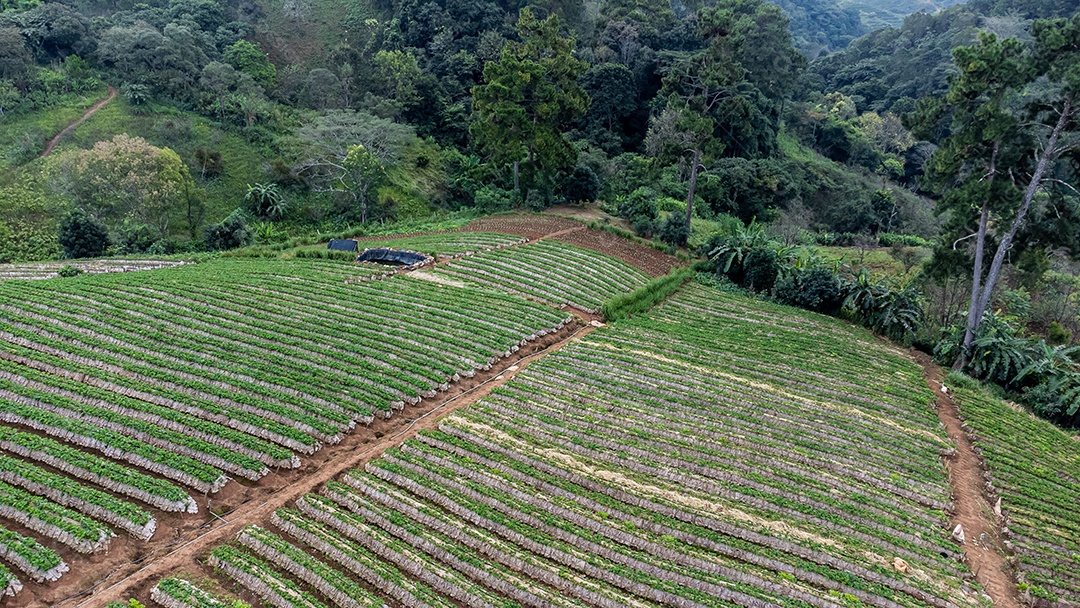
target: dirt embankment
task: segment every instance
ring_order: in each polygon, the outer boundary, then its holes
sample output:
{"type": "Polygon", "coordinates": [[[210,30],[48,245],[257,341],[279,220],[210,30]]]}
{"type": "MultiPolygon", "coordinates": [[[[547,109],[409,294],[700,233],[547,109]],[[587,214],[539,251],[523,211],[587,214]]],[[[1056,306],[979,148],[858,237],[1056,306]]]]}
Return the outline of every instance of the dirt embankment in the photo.
{"type": "Polygon", "coordinates": [[[991,500],[986,491],[984,464],[973,448],[972,442],[964,430],[958,407],[949,395],[941,391],[945,373],[927,354],[912,350],[912,357],[922,366],[928,386],[937,397],[935,409],[955,447],[955,452],[946,461],[954,502],[951,524],[962,526],[965,539],[963,549],[969,567],[984,590],[992,598],[995,608],[1021,608],[1022,604],[1017,588],[1015,572],[1006,559],[1000,525],[996,517],[991,500]]]}

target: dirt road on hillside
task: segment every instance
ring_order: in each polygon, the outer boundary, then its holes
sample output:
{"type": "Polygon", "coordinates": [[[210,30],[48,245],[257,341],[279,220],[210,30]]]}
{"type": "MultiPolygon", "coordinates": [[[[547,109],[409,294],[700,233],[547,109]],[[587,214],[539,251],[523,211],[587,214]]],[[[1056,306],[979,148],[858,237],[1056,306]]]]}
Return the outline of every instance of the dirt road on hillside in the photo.
{"type": "Polygon", "coordinates": [[[114,99],[118,92],[116,88],[109,86],[107,96],[88,109],[81,117],[67,126],[54,136],[47,144],[40,156],[42,158],[48,157],[54,150],[62,138],[81,124],[99,110],[114,99]]]}

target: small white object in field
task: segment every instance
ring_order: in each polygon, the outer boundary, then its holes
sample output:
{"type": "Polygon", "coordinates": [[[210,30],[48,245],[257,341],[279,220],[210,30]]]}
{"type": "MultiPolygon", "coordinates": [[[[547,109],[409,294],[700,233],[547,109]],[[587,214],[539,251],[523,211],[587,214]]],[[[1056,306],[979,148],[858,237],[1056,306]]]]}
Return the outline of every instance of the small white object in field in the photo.
{"type": "Polygon", "coordinates": [[[961,524],[957,524],[952,533],[952,538],[956,541],[961,544],[965,544],[965,537],[963,529],[961,524]]]}
{"type": "Polygon", "coordinates": [[[906,561],[899,557],[895,557],[893,561],[893,565],[894,569],[901,573],[907,573],[909,566],[906,561]]]}
{"type": "Polygon", "coordinates": [[[947,394],[949,391],[949,389],[945,386],[947,385],[942,384],[940,389],[943,394],[947,394]]]}

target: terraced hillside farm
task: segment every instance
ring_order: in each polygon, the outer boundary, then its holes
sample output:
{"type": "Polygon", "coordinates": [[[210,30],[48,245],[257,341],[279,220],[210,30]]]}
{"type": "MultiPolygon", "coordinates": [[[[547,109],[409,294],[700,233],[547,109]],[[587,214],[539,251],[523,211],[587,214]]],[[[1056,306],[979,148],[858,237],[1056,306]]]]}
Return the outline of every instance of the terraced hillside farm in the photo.
{"type": "Polygon", "coordinates": [[[450,277],[539,298],[552,305],[565,305],[581,310],[596,313],[605,301],[619,294],[633,291],[649,281],[648,275],[623,262],[599,253],[558,242],[545,240],[528,246],[481,253],[456,260],[441,267],[439,272],[450,277]]]}
{"type": "Polygon", "coordinates": [[[223,259],[150,272],[85,276],[47,281],[9,281],[0,285],[0,565],[0,592],[20,593],[2,604],[45,606],[96,583],[103,574],[215,519],[207,510],[226,514],[243,502],[269,496],[374,438],[371,431],[352,439],[354,427],[388,419],[393,412],[427,399],[434,406],[446,390],[464,390],[496,363],[577,323],[568,313],[501,292],[443,285],[398,275],[384,281],[354,282],[382,271],[347,262],[309,259],[271,260],[223,259]]]}
{"type": "Polygon", "coordinates": [[[381,247],[418,251],[436,257],[440,260],[454,256],[503,248],[528,242],[527,238],[513,235],[485,232],[453,232],[446,233],[387,239],[358,239],[359,249],[381,247]]]}
{"type": "Polygon", "coordinates": [[[75,260],[59,262],[43,262],[12,264],[0,264],[0,282],[11,280],[27,280],[56,278],[65,266],[75,268],[81,273],[92,274],[127,272],[165,268],[182,265],[183,262],[166,260],[150,259],[96,259],[92,260],[75,260]]]}
{"type": "Polygon", "coordinates": [[[946,515],[951,496],[941,455],[950,448],[919,366],[868,333],[833,319],[773,306],[692,284],[650,313],[597,331],[538,361],[474,405],[456,410],[436,428],[285,507],[208,554],[215,571],[269,605],[284,606],[654,606],[850,606],[955,608],[984,605],[950,537],[946,515]]]}
{"type": "Polygon", "coordinates": [[[1007,531],[1004,543],[1007,550],[1015,552],[1020,572],[1020,590],[1028,599],[1053,601],[1070,606],[1080,606],[1080,519],[1077,514],[1080,503],[1080,442],[1075,435],[1067,434],[1051,424],[997,398],[986,395],[962,380],[955,382],[950,379],[953,397],[970,429],[969,435],[990,471],[987,481],[1000,498],[999,521],[1007,531]]]}

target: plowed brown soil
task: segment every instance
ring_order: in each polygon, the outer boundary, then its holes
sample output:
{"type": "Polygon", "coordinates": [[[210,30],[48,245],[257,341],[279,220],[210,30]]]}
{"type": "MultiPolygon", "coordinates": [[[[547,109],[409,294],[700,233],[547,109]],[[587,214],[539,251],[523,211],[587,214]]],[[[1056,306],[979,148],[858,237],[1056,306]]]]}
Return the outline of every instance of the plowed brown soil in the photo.
{"type": "Polygon", "coordinates": [[[922,366],[928,386],[937,397],[935,409],[955,447],[955,452],[947,461],[955,511],[951,521],[952,526],[961,525],[966,539],[963,548],[968,565],[996,608],[1018,608],[1022,606],[1013,569],[1006,560],[1000,527],[984,482],[985,465],[974,450],[971,440],[964,429],[959,409],[950,396],[941,392],[945,373],[927,354],[912,350],[912,357],[922,366]]]}

